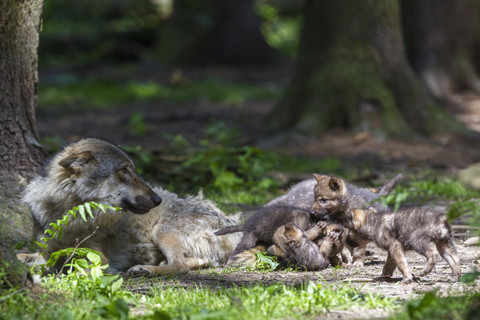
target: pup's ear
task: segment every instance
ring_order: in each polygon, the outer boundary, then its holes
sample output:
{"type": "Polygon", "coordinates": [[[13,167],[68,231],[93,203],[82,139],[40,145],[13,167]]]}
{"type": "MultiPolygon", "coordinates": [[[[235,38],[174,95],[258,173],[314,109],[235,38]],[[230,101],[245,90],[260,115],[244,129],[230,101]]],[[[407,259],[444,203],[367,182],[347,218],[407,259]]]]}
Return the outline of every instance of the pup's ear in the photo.
{"type": "Polygon", "coordinates": [[[67,169],[71,170],[75,173],[78,173],[82,171],[84,165],[93,160],[94,156],[92,152],[90,151],[86,151],[80,153],[74,154],[67,157],[58,162],[59,165],[67,169]]]}
{"type": "Polygon", "coordinates": [[[313,174],[314,178],[318,181],[316,182],[321,182],[322,180],[322,176],[316,173],[313,174]]]}
{"type": "Polygon", "coordinates": [[[339,191],[343,190],[344,186],[344,184],[342,180],[334,177],[331,177],[329,181],[328,185],[331,190],[335,192],[335,191],[339,191]]]}

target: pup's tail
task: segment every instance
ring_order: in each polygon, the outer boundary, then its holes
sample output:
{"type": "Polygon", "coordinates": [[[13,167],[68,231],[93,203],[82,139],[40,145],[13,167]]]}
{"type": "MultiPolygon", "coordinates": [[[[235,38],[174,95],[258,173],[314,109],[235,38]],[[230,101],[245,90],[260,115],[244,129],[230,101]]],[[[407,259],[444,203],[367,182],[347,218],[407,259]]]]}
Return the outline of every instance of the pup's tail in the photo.
{"type": "Polygon", "coordinates": [[[379,196],[385,196],[391,193],[398,183],[403,179],[403,175],[401,173],[391,180],[386,184],[383,187],[379,188],[377,192],[379,196]]]}
{"type": "Polygon", "coordinates": [[[218,236],[221,235],[223,235],[231,233],[239,232],[243,231],[243,225],[237,225],[233,226],[229,226],[221,229],[215,232],[214,234],[218,236]]]}

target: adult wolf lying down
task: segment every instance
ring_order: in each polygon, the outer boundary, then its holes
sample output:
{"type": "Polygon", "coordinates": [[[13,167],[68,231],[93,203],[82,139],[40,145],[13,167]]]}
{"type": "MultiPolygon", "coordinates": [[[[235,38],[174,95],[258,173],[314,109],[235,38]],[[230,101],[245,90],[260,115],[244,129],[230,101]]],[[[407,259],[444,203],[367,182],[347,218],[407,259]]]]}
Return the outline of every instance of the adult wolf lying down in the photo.
{"type": "Polygon", "coordinates": [[[183,273],[193,268],[209,265],[215,266],[225,263],[241,238],[241,234],[231,234],[219,237],[213,235],[214,230],[240,223],[238,216],[226,216],[214,203],[203,198],[201,194],[183,199],[174,194],[160,188],[151,188],[137,174],[132,160],[118,146],[101,139],[87,138],[68,145],[48,160],[37,177],[32,180],[25,190],[23,199],[31,208],[34,224],[34,236],[38,241],[51,222],[61,218],[68,210],[85,202],[90,201],[123,208],[119,211],[95,212],[93,218],[71,220],[60,238],[49,241],[47,254],[66,247],[72,247],[92,234],[81,246],[103,251],[110,266],[109,272],[151,273],[160,274],[183,273]]]}

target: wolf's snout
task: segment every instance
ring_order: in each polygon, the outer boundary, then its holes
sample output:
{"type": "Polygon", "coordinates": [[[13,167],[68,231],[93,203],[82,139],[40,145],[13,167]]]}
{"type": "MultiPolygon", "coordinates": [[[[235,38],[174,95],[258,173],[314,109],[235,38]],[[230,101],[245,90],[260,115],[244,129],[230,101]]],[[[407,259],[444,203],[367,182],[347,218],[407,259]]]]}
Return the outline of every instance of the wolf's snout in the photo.
{"type": "Polygon", "coordinates": [[[154,194],[151,198],[152,203],[153,201],[154,207],[155,207],[161,204],[162,200],[157,194],[154,194]]]}

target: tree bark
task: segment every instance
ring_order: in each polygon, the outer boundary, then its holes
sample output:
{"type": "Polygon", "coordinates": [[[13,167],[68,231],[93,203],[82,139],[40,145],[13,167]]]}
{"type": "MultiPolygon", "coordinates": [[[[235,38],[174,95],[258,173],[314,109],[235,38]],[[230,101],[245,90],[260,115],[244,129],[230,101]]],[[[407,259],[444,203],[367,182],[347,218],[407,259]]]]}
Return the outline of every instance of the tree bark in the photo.
{"type": "Polygon", "coordinates": [[[267,125],[273,133],[292,128],[313,132],[320,132],[338,127],[377,131],[395,135],[409,135],[414,132],[428,135],[448,130],[462,130],[457,122],[445,115],[426,92],[407,61],[400,23],[400,14],[398,0],[346,1],[327,0],[323,1],[306,0],[304,10],[304,25],[302,30],[298,56],[290,85],[283,97],[268,117],[267,125]]]}
{"type": "Polygon", "coordinates": [[[0,121],[0,160],[2,164],[0,174],[14,174],[29,175],[36,170],[45,157],[43,149],[38,142],[38,135],[34,113],[37,101],[36,94],[36,85],[38,81],[37,64],[37,51],[39,39],[40,18],[43,0],[18,1],[14,0],[3,0],[0,4],[0,121]]]}
{"type": "Polygon", "coordinates": [[[26,279],[26,268],[17,261],[11,252],[11,247],[19,240],[24,240],[31,232],[30,214],[20,205],[19,200],[21,187],[18,182],[18,175],[25,177],[32,176],[44,159],[45,155],[43,148],[39,145],[34,112],[36,105],[36,85],[38,81],[37,66],[37,51],[39,39],[40,18],[43,0],[1,0],[0,5],[0,135],[0,211],[0,264],[7,272],[9,280],[13,285],[21,285],[26,279]]]}

